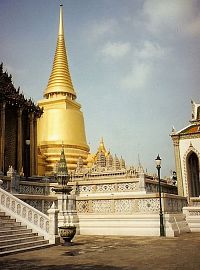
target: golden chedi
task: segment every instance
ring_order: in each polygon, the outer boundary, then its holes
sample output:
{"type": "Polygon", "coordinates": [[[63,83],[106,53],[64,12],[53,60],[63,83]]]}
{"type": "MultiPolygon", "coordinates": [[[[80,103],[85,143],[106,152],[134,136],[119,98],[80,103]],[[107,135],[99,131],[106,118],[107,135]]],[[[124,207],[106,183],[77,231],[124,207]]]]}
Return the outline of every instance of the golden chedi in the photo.
{"type": "Polygon", "coordinates": [[[67,161],[68,170],[75,170],[79,156],[83,159],[84,166],[87,164],[87,157],[89,152],[89,148],[86,141],[83,113],[80,111],[81,105],[76,102],[76,93],[73,86],[69,70],[66,50],[65,45],[63,21],[63,9],[61,4],[60,9],[59,30],[57,44],[51,75],[49,79],[48,85],[44,93],[44,98],[38,102],[39,106],[43,108],[43,114],[38,121],[38,175],[48,175],[53,172],[60,157],[60,150],[63,144],[67,161]]]}

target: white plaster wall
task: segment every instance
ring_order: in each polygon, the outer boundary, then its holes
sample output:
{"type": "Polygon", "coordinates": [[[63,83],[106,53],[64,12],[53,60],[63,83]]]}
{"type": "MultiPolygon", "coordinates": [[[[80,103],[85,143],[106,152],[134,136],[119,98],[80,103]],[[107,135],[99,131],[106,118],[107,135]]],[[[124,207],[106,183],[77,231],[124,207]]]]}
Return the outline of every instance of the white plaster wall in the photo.
{"type": "MultiPolygon", "coordinates": [[[[79,221],[79,233],[82,235],[105,235],[142,236],[160,236],[160,219],[158,214],[146,214],[142,213],[144,214],[124,215],[78,215],[79,221]]],[[[180,214],[164,214],[164,224],[166,236],[171,237],[190,231],[190,230],[184,216],[181,212],[180,214]]]]}

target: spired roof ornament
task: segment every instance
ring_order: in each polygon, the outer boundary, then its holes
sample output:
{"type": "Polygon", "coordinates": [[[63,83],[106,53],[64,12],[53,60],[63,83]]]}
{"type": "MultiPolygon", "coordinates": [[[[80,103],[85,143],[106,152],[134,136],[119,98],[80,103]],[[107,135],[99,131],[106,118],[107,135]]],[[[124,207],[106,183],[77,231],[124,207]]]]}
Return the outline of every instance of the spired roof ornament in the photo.
{"type": "Polygon", "coordinates": [[[64,146],[62,146],[61,154],[60,157],[60,161],[58,162],[57,173],[57,180],[59,184],[63,185],[67,185],[67,184],[69,180],[69,176],[67,167],[67,163],[65,157],[64,150],[64,146]]]}
{"type": "Polygon", "coordinates": [[[106,167],[108,168],[112,168],[113,164],[113,158],[109,150],[107,157],[106,158],[106,167]]]}
{"type": "Polygon", "coordinates": [[[107,154],[107,153],[104,143],[103,136],[100,141],[100,142],[97,153],[96,154],[96,155],[101,152],[103,152],[106,156],[107,154]]]}
{"type": "Polygon", "coordinates": [[[58,93],[60,94],[61,93],[71,98],[72,99],[76,99],[76,95],[72,82],[69,70],[67,55],[66,51],[64,35],[63,14],[63,5],[60,5],[59,29],[57,41],[57,45],[55,53],[52,71],[48,82],[48,85],[44,93],[44,97],[49,98],[50,94],[58,93]]]}
{"type": "Polygon", "coordinates": [[[126,167],[125,161],[122,157],[122,155],[119,161],[120,163],[120,168],[123,169],[127,168],[126,167]]]}
{"type": "Polygon", "coordinates": [[[192,120],[189,122],[194,123],[196,122],[196,123],[200,121],[200,104],[195,103],[192,99],[191,103],[192,105],[192,120]]]}

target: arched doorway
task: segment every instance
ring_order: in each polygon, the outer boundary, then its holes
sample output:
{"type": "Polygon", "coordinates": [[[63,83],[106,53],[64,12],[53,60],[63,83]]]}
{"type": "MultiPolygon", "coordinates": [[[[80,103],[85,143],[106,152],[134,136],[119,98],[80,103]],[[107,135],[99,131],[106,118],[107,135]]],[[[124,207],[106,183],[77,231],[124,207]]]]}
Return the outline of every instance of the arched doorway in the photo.
{"type": "Polygon", "coordinates": [[[189,154],[187,161],[187,170],[188,180],[189,196],[192,197],[199,197],[200,193],[200,187],[199,170],[199,160],[197,155],[193,152],[189,154]]]}

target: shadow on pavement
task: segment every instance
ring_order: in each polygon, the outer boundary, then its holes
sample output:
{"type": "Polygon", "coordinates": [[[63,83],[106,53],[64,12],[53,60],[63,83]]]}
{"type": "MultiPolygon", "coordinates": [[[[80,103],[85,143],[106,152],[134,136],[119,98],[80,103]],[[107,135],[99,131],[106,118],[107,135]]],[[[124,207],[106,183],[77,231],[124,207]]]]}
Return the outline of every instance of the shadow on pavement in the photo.
{"type": "MultiPolygon", "coordinates": [[[[38,259],[37,261],[33,260],[25,260],[27,261],[21,260],[10,260],[6,262],[1,262],[1,266],[0,269],[5,270],[66,270],[64,269],[69,270],[130,270],[130,268],[124,267],[118,267],[106,265],[83,264],[79,265],[73,264],[66,264],[68,263],[61,265],[40,265],[40,261],[38,259]]],[[[136,270],[136,268],[131,268],[131,270],[136,270]]]]}

